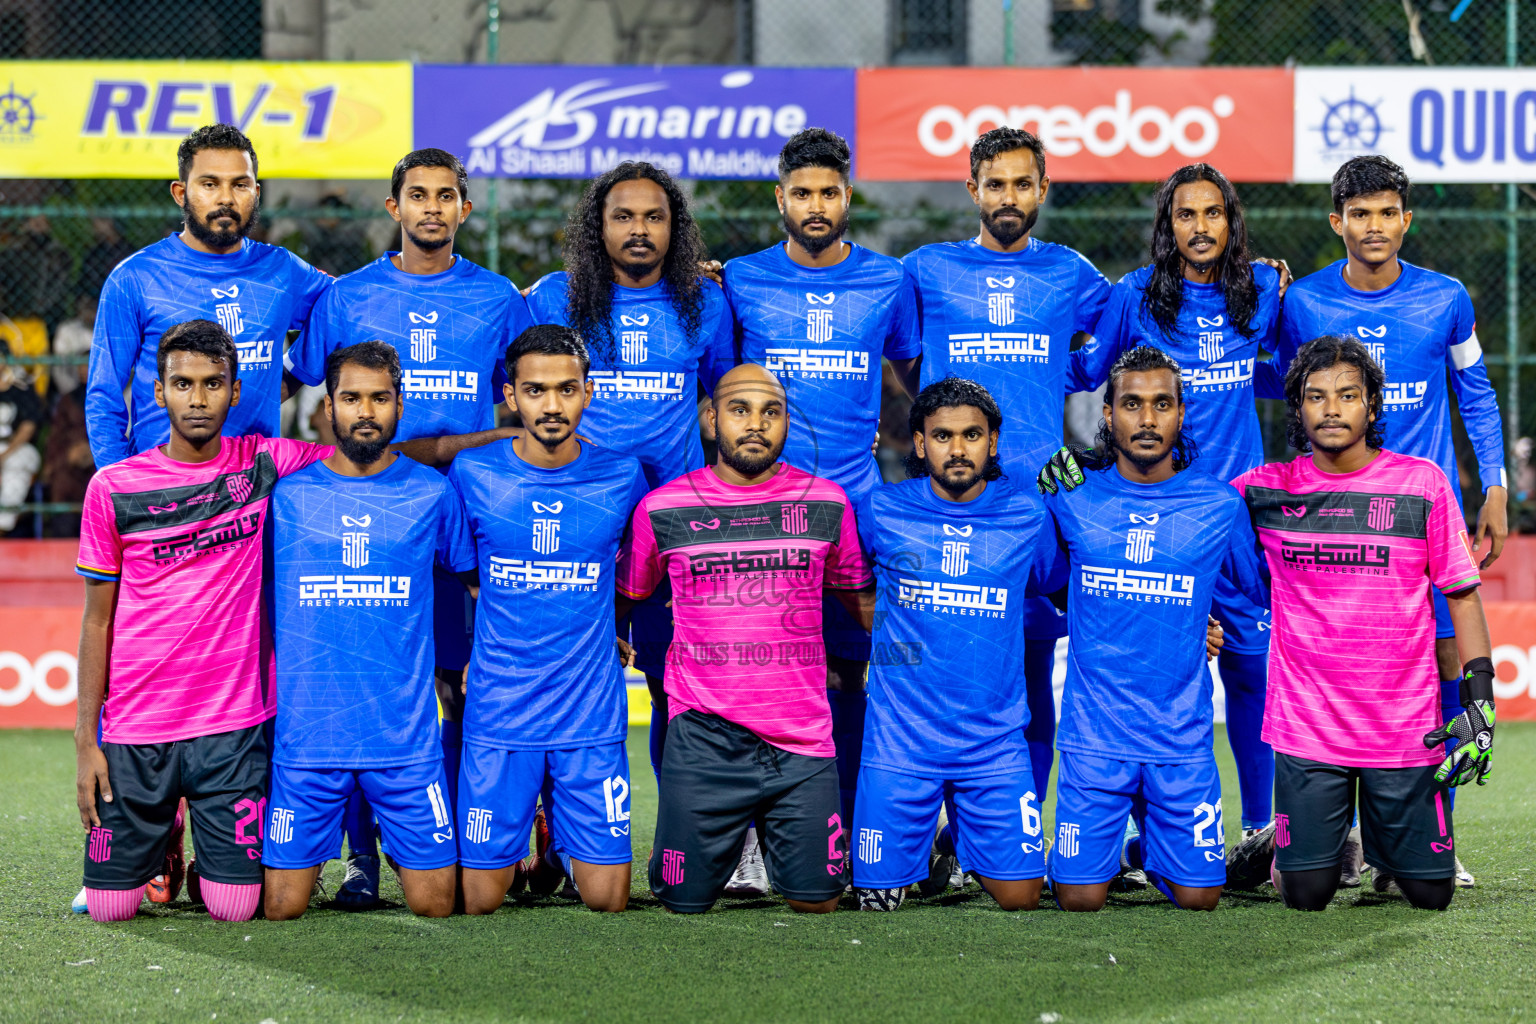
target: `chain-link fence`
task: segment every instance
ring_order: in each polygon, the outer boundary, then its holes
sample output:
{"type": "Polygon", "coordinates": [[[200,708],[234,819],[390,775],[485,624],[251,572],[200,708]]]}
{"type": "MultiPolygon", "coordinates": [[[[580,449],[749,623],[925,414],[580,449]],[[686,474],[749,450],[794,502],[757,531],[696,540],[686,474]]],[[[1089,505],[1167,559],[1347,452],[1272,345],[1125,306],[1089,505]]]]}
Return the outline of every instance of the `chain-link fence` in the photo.
{"type": "MultiPolygon", "coordinates": [[[[1536,55],[1536,10],[1521,12],[1505,0],[905,0],[846,0],[827,29],[828,5],[814,0],[469,0],[452,8],[397,0],[0,0],[0,53],[13,58],[405,59],[452,62],[516,61],[609,63],[1036,64],[1509,64],[1536,55]]],[[[26,364],[44,409],[34,444],[46,453],[17,532],[69,531],[84,423],[74,419],[95,296],[112,265],[181,225],[163,181],[70,180],[0,180],[0,335],[26,364]]],[[[1491,377],[1507,410],[1519,409],[1510,436],[1536,435],[1536,362],[1523,342],[1536,324],[1536,189],[1511,185],[1420,187],[1404,258],[1462,279],[1471,293],[1491,377]]],[[[336,275],[357,268],[381,253],[395,237],[380,182],[268,182],[258,234],[336,275]]],[[[563,222],[582,183],[569,180],[474,181],[477,213],[459,236],[459,251],[524,285],[558,266],[563,222]]],[[[1147,260],[1152,184],[1096,185],[1058,183],[1036,232],[1080,250],[1112,278],[1147,260]]],[[[978,223],[961,182],[938,185],[862,185],[857,188],[852,235],[877,250],[899,255],[930,241],[974,236],[978,223]]],[[[1321,185],[1240,185],[1256,253],[1285,259],[1298,276],[1338,259],[1343,249],[1328,225],[1328,191],[1321,185]]],[[[695,214],[715,258],[751,253],[781,237],[770,182],[691,182],[695,214]]],[[[1518,524],[1533,529],[1530,470],[1510,451],[1518,524]]],[[[1278,409],[1263,409],[1270,457],[1284,454],[1278,409]]],[[[1476,463],[1459,433],[1463,465],[1476,463]]]]}

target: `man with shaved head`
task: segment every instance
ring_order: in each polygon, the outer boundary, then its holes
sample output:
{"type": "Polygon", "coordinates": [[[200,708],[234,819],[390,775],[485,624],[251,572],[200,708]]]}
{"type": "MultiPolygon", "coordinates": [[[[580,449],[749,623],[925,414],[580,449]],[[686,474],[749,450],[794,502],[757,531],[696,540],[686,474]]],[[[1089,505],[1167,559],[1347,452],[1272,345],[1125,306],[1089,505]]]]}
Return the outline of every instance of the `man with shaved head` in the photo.
{"type": "Polygon", "coordinates": [[[755,820],[770,882],[797,912],[831,912],[847,885],[847,827],[842,818],[826,685],[826,651],[822,636],[822,597],[830,591],[854,612],[872,580],[861,554],[852,506],[841,487],[780,461],[791,415],[783,385],[765,368],[748,362],[726,373],[715,390],[707,415],[719,443],[719,463],[687,474],[647,494],[634,512],[629,539],[621,553],[617,581],[620,610],[647,597],[666,578],[672,585],[675,629],[665,679],[671,717],[659,776],[660,804],[649,875],[657,899],[675,913],[701,913],[713,906],[735,868],[749,823],[755,820]]]}

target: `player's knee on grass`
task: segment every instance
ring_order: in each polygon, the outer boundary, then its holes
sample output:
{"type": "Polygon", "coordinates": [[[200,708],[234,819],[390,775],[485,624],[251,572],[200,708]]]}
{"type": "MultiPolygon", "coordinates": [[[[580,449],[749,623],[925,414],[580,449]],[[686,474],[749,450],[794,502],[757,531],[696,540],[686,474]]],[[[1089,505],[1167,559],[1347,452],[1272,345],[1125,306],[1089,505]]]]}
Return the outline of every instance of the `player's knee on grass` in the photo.
{"type": "Polygon", "coordinates": [[[1009,911],[1022,910],[1032,910],[1037,909],[1043,885],[1043,879],[1007,880],[988,879],[978,875],[977,880],[1003,910],[1009,911]]]}
{"type": "Polygon", "coordinates": [[[1431,880],[1398,878],[1394,880],[1411,906],[1419,909],[1439,911],[1447,909],[1455,893],[1455,881],[1453,877],[1431,880]]]}
{"type": "Polygon", "coordinates": [[[511,886],[516,866],[497,869],[482,869],[464,868],[462,874],[464,913],[473,916],[489,914],[500,908],[511,886]]]}
{"type": "Polygon", "coordinates": [[[1101,910],[1106,904],[1110,882],[1088,885],[1055,884],[1052,891],[1061,910],[1073,912],[1095,912],[1101,910]]]}
{"type": "Polygon", "coordinates": [[[836,910],[840,897],[834,896],[825,901],[815,902],[810,902],[792,899],[785,899],[789,906],[798,913],[824,914],[830,913],[836,910]]]}
{"type": "Polygon", "coordinates": [[[272,921],[291,920],[300,917],[307,910],[320,866],[310,868],[292,869],[266,868],[264,873],[265,881],[263,897],[263,906],[265,917],[272,921]]]}
{"type": "Polygon", "coordinates": [[[417,870],[400,867],[396,868],[407,905],[414,915],[425,917],[448,917],[452,912],[455,905],[457,866],[450,866],[442,868],[427,870],[417,870]]]}
{"type": "Polygon", "coordinates": [[[1297,871],[1278,871],[1279,887],[1284,903],[1292,909],[1307,911],[1320,911],[1325,909],[1337,891],[1339,878],[1339,867],[1334,867],[1297,871]]]}
{"type": "Polygon", "coordinates": [[[1212,911],[1217,908],[1222,890],[1222,886],[1208,887],[1189,887],[1168,883],[1174,904],[1182,909],[1212,911]]]}
{"type": "Polygon", "coordinates": [[[572,875],[585,907],[596,912],[619,913],[626,909],[630,891],[633,866],[629,863],[614,865],[590,864],[571,858],[568,862],[572,875]]]}

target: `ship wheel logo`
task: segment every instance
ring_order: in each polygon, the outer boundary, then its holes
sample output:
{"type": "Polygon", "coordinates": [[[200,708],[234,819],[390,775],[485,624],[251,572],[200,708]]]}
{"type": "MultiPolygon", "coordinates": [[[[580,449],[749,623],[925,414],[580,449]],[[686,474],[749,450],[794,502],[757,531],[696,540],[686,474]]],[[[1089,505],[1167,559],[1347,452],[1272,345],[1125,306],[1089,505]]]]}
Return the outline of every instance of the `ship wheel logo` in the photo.
{"type": "Polygon", "coordinates": [[[1383,126],[1377,110],[1381,102],[1369,103],[1356,97],[1352,86],[1348,97],[1338,102],[1323,100],[1326,110],[1321,124],[1313,129],[1320,132],[1325,146],[1329,151],[1344,150],[1354,152],[1375,152],[1383,134],[1391,129],[1383,126]]]}
{"type": "Polygon", "coordinates": [[[35,112],[31,99],[37,94],[22,95],[16,92],[13,81],[5,93],[0,95],[0,141],[8,141],[30,137],[36,121],[42,119],[35,112]]]}

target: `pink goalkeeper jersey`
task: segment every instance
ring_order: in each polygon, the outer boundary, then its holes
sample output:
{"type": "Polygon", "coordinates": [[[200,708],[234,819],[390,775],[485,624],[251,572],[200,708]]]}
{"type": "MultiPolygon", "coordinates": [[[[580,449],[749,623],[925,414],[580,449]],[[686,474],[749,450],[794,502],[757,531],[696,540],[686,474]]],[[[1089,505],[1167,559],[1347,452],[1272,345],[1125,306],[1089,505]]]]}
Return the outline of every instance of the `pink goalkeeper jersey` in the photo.
{"type": "Polygon", "coordinates": [[[1428,587],[1452,594],[1480,583],[1455,495],[1441,468],[1427,460],[1383,450],[1369,465],[1346,475],[1318,471],[1310,457],[1258,467],[1233,481],[1245,497],[1272,574],[1272,632],[1268,688],[1262,738],[1282,753],[1337,764],[1348,750],[1348,766],[1391,768],[1439,764],[1445,752],[1423,747],[1421,737],[1441,724],[1440,694],[1435,654],[1435,622],[1428,587]]]}
{"type": "Polygon", "coordinates": [[[675,634],[668,656],[665,684],[672,716],[691,709],[719,716],[745,728],[776,747],[807,756],[833,757],[822,626],[823,588],[861,589],[872,581],[861,552],[853,509],[841,487],[781,462],[775,476],[760,485],[743,487],[726,484],[708,467],[689,473],[646,495],[633,514],[631,536],[619,559],[618,590],[636,599],[650,595],[666,576],[671,581],[675,634]]]}
{"type": "Polygon", "coordinates": [[[220,455],[208,463],[188,464],[172,460],[156,447],[100,470],[91,480],[85,496],[77,571],[88,578],[120,582],[113,626],[102,727],[104,741],[129,744],[161,743],[243,729],[273,717],[272,648],[262,600],[263,534],[270,494],[277,479],[328,456],[333,449],[301,442],[248,435],[222,438],[220,455]]]}

